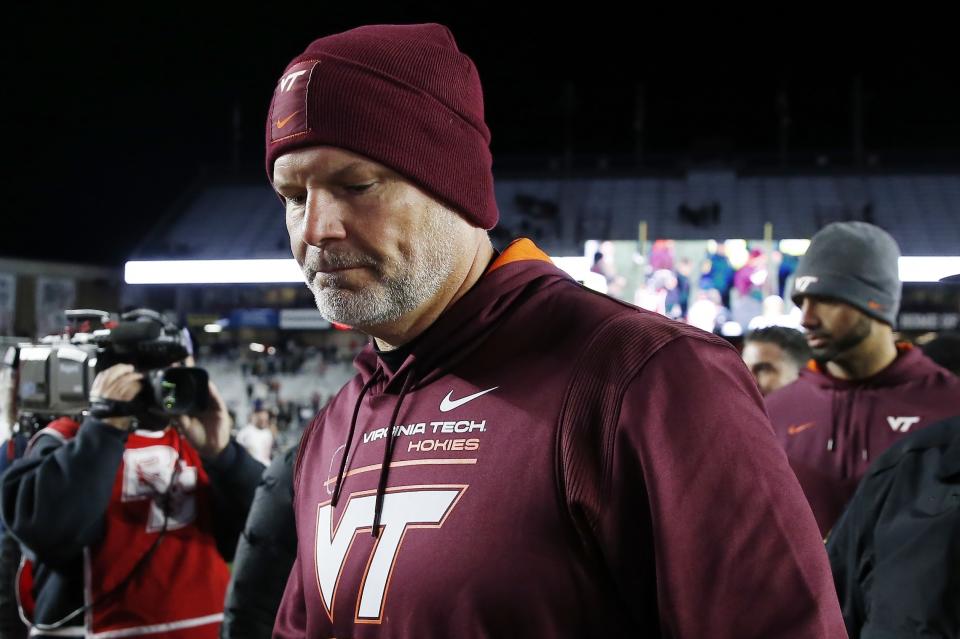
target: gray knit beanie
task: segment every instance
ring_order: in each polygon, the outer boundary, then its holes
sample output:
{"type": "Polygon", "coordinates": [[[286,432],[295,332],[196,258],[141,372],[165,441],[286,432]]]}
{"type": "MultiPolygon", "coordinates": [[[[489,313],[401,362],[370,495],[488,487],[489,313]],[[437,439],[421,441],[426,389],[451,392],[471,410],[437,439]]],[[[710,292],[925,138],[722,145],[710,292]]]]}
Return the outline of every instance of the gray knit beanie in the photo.
{"type": "Polygon", "coordinates": [[[834,298],[854,306],[866,314],[894,327],[901,300],[901,285],[898,260],[900,253],[897,243],[887,232],[876,226],[862,222],[837,222],[824,227],[812,239],[808,250],[801,258],[795,274],[791,297],[795,304],[800,305],[802,298],[808,295],[834,298]]]}

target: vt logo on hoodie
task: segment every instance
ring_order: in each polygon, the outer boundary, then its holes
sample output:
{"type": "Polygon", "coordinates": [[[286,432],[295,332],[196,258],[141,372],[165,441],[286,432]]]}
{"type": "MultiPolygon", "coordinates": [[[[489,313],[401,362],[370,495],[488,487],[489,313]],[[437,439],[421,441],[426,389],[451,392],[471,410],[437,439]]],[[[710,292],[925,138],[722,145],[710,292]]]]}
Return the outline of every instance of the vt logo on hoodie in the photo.
{"type": "MultiPolygon", "coordinates": [[[[381,533],[378,542],[374,547],[363,578],[356,619],[370,621],[380,619],[389,581],[402,541],[410,528],[440,528],[467,486],[435,486],[389,490],[384,498],[380,527],[381,533]]],[[[373,490],[352,496],[335,529],[332,520],[332,507],[330,503],[319,507],[317,516],[316,557],[317,580],[325,608],[332,618],[333,601],[346,557],[358,532],[372,530],[376,497],[373,490]]]]}
{"type": "Polygon", "coordinates": [[[887,421],[893,431],[907,433],[911,427],[922,419],[919,416],[901,417],[888,416],[887,421]]]}

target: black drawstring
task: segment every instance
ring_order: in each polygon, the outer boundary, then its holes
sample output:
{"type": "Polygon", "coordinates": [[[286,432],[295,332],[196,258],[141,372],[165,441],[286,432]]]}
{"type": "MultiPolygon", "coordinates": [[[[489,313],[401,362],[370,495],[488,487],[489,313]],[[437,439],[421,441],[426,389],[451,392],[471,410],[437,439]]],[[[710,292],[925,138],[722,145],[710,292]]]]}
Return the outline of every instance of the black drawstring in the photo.
{"type": "Polygon", "coordinates": [[[336,507],[341,492],[348,456],[350,452],[354,435],[359,411],[361,407],[362,401],[369,389],[379,378],[382,369],[377,368],[375,372],[363,386],[361,390],[352,416],[350,428],[348,433],[331,503],[332,507],[336,507]]]}
{"type": "Polygon", "coordinates": [[[395,440],[396,421],[404,398],[414,377],[412,366],[408,371],[399,395],[390,420],[384,451],[383,461],[376,496],[373,526],[371,533],[374,538],[378,537],[382,510],[388,476],[390,461],[392,457],[395,440]]]}

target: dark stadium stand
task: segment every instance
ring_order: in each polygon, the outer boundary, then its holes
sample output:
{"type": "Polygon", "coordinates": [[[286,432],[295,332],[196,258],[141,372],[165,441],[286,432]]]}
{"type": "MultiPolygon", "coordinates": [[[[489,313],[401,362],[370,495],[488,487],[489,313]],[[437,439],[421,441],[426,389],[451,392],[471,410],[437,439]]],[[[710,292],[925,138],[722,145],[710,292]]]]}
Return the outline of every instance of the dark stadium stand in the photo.
{"type": "MultiPolygon", "coordinates": [[[[586,239],[637,239],[639,222],[647,221],[650,239],[762,238],[765,221],[773,224],[774,238],[807,238],[828,222],[845,219],[867,220],[886,228],[899,242],[905,255],[955,255],[960,243],[960,173],[857,175],[739,175],[732,171],[695,171],[679,177],[560,178],[499,178],[495,184],[501,216],[499,237],[527,235],[552,254],[579,254],[586,239]]],[[[267,186],[251,182],[246,184],[216,183],[197,189],[166,217],[134,253],[130,259],[185,259],[290,257],[280,204],[267,186]]]]}

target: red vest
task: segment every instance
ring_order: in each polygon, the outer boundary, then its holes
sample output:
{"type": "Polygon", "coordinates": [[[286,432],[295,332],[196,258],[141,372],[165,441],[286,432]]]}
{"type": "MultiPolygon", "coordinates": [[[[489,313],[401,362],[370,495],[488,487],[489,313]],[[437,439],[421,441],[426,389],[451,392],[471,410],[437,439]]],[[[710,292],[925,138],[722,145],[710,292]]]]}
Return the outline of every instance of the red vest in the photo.
{"type": "MultiPolygon", "coordinates": [[[[161,431],[137,431],[130,434],[108,506],[104,539],[84,551],[84,604],[95,603],[82,618],[83,628],[75,621],[68,624],[78,635],[102,639],[148,635],[152,639],[217,639],[230,572],[217,550],[213,533],[210,483],[197,452],[173,427],[161,431]],[[164,527],[164,536],[134,577],[117,589],[149,551],[164,527]],[[163,499],[170,503],[164,516],[163,499]]],[[[40,432],[68,441],[76,435],[80,425],[69,419],[58,419],[40,432]]],[[[29,595],[29,571],[23,569],[20,583],[22,595],[29,595]]],[[[32,616],[30,597],[21,596],[21,606],[27,618],[32,616]]]]}

